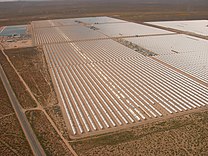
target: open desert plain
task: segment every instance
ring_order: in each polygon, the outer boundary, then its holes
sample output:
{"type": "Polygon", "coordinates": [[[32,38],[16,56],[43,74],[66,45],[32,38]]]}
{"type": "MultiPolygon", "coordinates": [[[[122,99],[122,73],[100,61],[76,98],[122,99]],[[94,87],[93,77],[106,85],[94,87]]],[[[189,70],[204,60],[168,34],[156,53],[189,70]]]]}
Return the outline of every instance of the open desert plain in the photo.
{"type": "Polygon", "coordinates": [[[116,156],[208,156],[208,9],[208,2],[204,0],[112,0],[70,0],[56,1],[50,0],[0,1],[0,149],[0,155],[37,156],[116,156]]]}

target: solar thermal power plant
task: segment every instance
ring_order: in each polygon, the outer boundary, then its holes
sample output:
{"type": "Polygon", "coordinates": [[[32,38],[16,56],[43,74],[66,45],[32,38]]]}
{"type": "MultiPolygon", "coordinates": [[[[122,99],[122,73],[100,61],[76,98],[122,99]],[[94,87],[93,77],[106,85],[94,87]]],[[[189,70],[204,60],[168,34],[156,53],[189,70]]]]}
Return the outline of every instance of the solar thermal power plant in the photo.
{"type": "Polygon", "coordinates": [[[80,23],[89,24],[102,24],[119,23],[127,23],[127,21],[122,20],[108,17],[102,16],[104,17],[99,17],[79,18],[63,19],[56,19],[51,21],[51,20],[36,21],[32,22],[33,26],[33,27],[38,28],[48,27],[57,26],[63,26],[76,25],[80,23]]]}
{"type": "Polygon", "coordinates": [[[208,51],[200,52],[181,53],[179,54],[167,55],[156,56],[154,57],[162,61],[169,64],[174,67],[191,75],[206,83],[208,83],[208,51]]]}
{"type": "Polygon", "coordinates": [[[163,27],[170,28],[183,31],[188,32],[194,33],[200,35],[204,36],[208,36],[208,20],[191,20],[189,21],[168,21],[152,22],[148,22],[146,23],[150,24],[163,27]]]}
{"type": "Polygon", "coordinates": [[[92,17],[86,18],[77,18],[74,20],[79,21],[84,23],[93,24],[103,24],[118,23],[127,23],[127,21],[122,20],[114,18],[107,17],[103,16],[105,17],[96,17],[90,18],[92,17]]]}
{"type": "Polygon", "coordinates": [[[199,79],[208,83],[208,41],[206,40],[191,36],[180,34],[173,35],[157,36],[152,36],[137,38],[130,38],[126,39],[126,40],[152,51],[158,55],[154,57],[180,70],[190,74],[191,75],[198,78],[199,79]]]}
{"type": "Polygon", "coordinates": [[[166,55],[173,54],[186,53],[193,52],[200,53],[204,52],[207,53],[208,51],[208,41],[203,39],[198,38],[182,34],[171,34],[173,35],[169,35],[151,36],[135,38],[130,38],[124,39],[145,48],[159,55],[166,55]]]}
{"type": "Polygon", "coordinates": [[[95,27],[99,29],[99,31],[108,36],[113,37],[130,36],[136,36],[134,35],[143,36],[153,35],[166,34],[172,34],[173,32],[168,31],[152,27],[147,26],[140,24],[138,24],[130,22],[125,22],[127,23],[121,23],[103,24],[95,25],[95,27]]]}
{"type": "Polygon", "coordinates": [[[185,35],[172,33],[171,31],[164,30],[143,25],[106,17],[92,17],[90,18],[66,19],[42,21],[36,21],[32,23],[34,43],[38,46],[42,46],[44,51],[56,91],[65,114],[65,120],[69,129],[71,138],[76,138],[88,136],[96,134],[100,134],[128,127],[159,120],[167,117],[171,117],[205,107],[208,103],[208,84],[206,79],[207,59],[207,40],[205,40],[185,35]],[[118,42],[116,36],[120,38],[119,33],[122,33],[122,39],[126,40],[143,48],[154,52],[156,56],[145,56],[140,53],[118,42]],[[196,60],[191,67],[191,61],[196,60]]]}
{"type": "Polygon", "coordinates": [[[42,44],[46,44],[51,43],[75,41],[84,40],[95,39],[102,38],[106,38],[106,36],[102,34],[83,26],[77,25],[75,26],[69,26],[59,27],[55,27],[39,28],[34,30],[35,42],[37,45],[42,44]]]}
{"type": "Polygon", "coordinates": [[[33,27],[36,28],[45,28],[50,27],[61,26],[65,26],[76,25],[78,24],[75,19],[56,19],[52,21],[50,20],[36,21],[32,22],[33,27]]]}

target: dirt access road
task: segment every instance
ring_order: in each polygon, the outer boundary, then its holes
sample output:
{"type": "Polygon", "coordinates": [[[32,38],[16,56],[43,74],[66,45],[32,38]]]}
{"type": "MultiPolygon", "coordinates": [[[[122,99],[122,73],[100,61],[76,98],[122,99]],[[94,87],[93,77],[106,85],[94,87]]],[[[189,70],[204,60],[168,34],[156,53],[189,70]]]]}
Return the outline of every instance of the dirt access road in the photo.
{"type": "Polygon", "coordinates": [[[14,91],[13,91],[5,74],[1,65],[0,66],[0,76],[1,78],[8,95],[12,105],[14,109],[18,119],[24,132],[25,136],[26,136],[29,143],[34,154],[34,155],[41,156],[45,156],[45,153],[39,142],[36,137],[23,111],[21,106],[20,106],[19,102],[16,97],[14,91]]]}

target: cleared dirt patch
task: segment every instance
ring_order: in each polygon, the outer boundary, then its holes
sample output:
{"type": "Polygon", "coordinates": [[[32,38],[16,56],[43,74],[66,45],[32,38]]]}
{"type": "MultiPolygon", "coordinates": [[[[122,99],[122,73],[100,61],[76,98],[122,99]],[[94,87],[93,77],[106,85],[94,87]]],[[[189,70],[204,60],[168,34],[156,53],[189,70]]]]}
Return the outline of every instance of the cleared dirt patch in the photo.
{"type": "Polygon", "coordinates": [[[36,107],[36,103],[35,102],[31,97],[27,91],[23,84],[20,80],[18,76],[15,72],[14,70],[6,59],[6,57],[2,54],[4,53],[0,52],[0,62],[7,76],[14,91],[19,101],[23,108],[32,108],[36,107]]]}
{"type": "Polygon", "coordinates": [[[71,143],[73,148],[77,151],[79,155],[89,156],[91,155],[95,156],[97,155],[101,156],[108,155],[124,155],[128,156],[133,155],[138,155],[139,152],[141,156],[142,155],[204,155],[204,156],[208,154],[208,117],[208,111],[204,111],[206,112],[196,113],[179,117],[162,122],[144,125],[143,126],[135,127],[127,131],[123,131],[119,133],[109,134],[110,135],[99,136],[95,138],[91,138],[71,143]]]}
{"type": "Polygon", "coordinates": [[[28,111],[27,110],[26,115],[36,135],[45,151],[47,155],[68,155],[68,156],[72,155],[72,154],[61,139],[55,130],[47,119],[43,112],[39,111],[28,111]]]}
{"type": "Polygon", "coordinates": [[[15,114],[0,119],[0,153],[6,156],[15,155],[33,155],[29,145],[26,139],[19,123],[15,115],[15,114]]]}

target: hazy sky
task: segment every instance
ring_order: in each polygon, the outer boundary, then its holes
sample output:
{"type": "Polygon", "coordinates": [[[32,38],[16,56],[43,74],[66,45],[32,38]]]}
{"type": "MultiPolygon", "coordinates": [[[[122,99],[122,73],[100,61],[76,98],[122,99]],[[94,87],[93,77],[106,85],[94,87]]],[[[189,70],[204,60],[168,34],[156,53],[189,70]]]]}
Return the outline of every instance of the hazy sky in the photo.
{"type": "Polygon", "coordinates": [[[0,2],[13,1],[20,1],[18,0],[0,0],[0,2]]]}
{"type": "MultiPolygon", "coordinates": [[[[50,0],[0,0],[0,2],[6,2],[9,1],[7,2],[12,1],[52,1],[50,0]]],[[[55,1],[56,0],[54,0],[54,1],[55,1]]]]}
{"type": "Polygon", "coordinates": [[[5,1],[16,1],[14,0],[0,0],[0,2],[5,1]]]}
{"type": "Polygon", "coordinates": [[[19,1],[17,0],[0,0],[0,2],[11,1],[19,1]]]}

